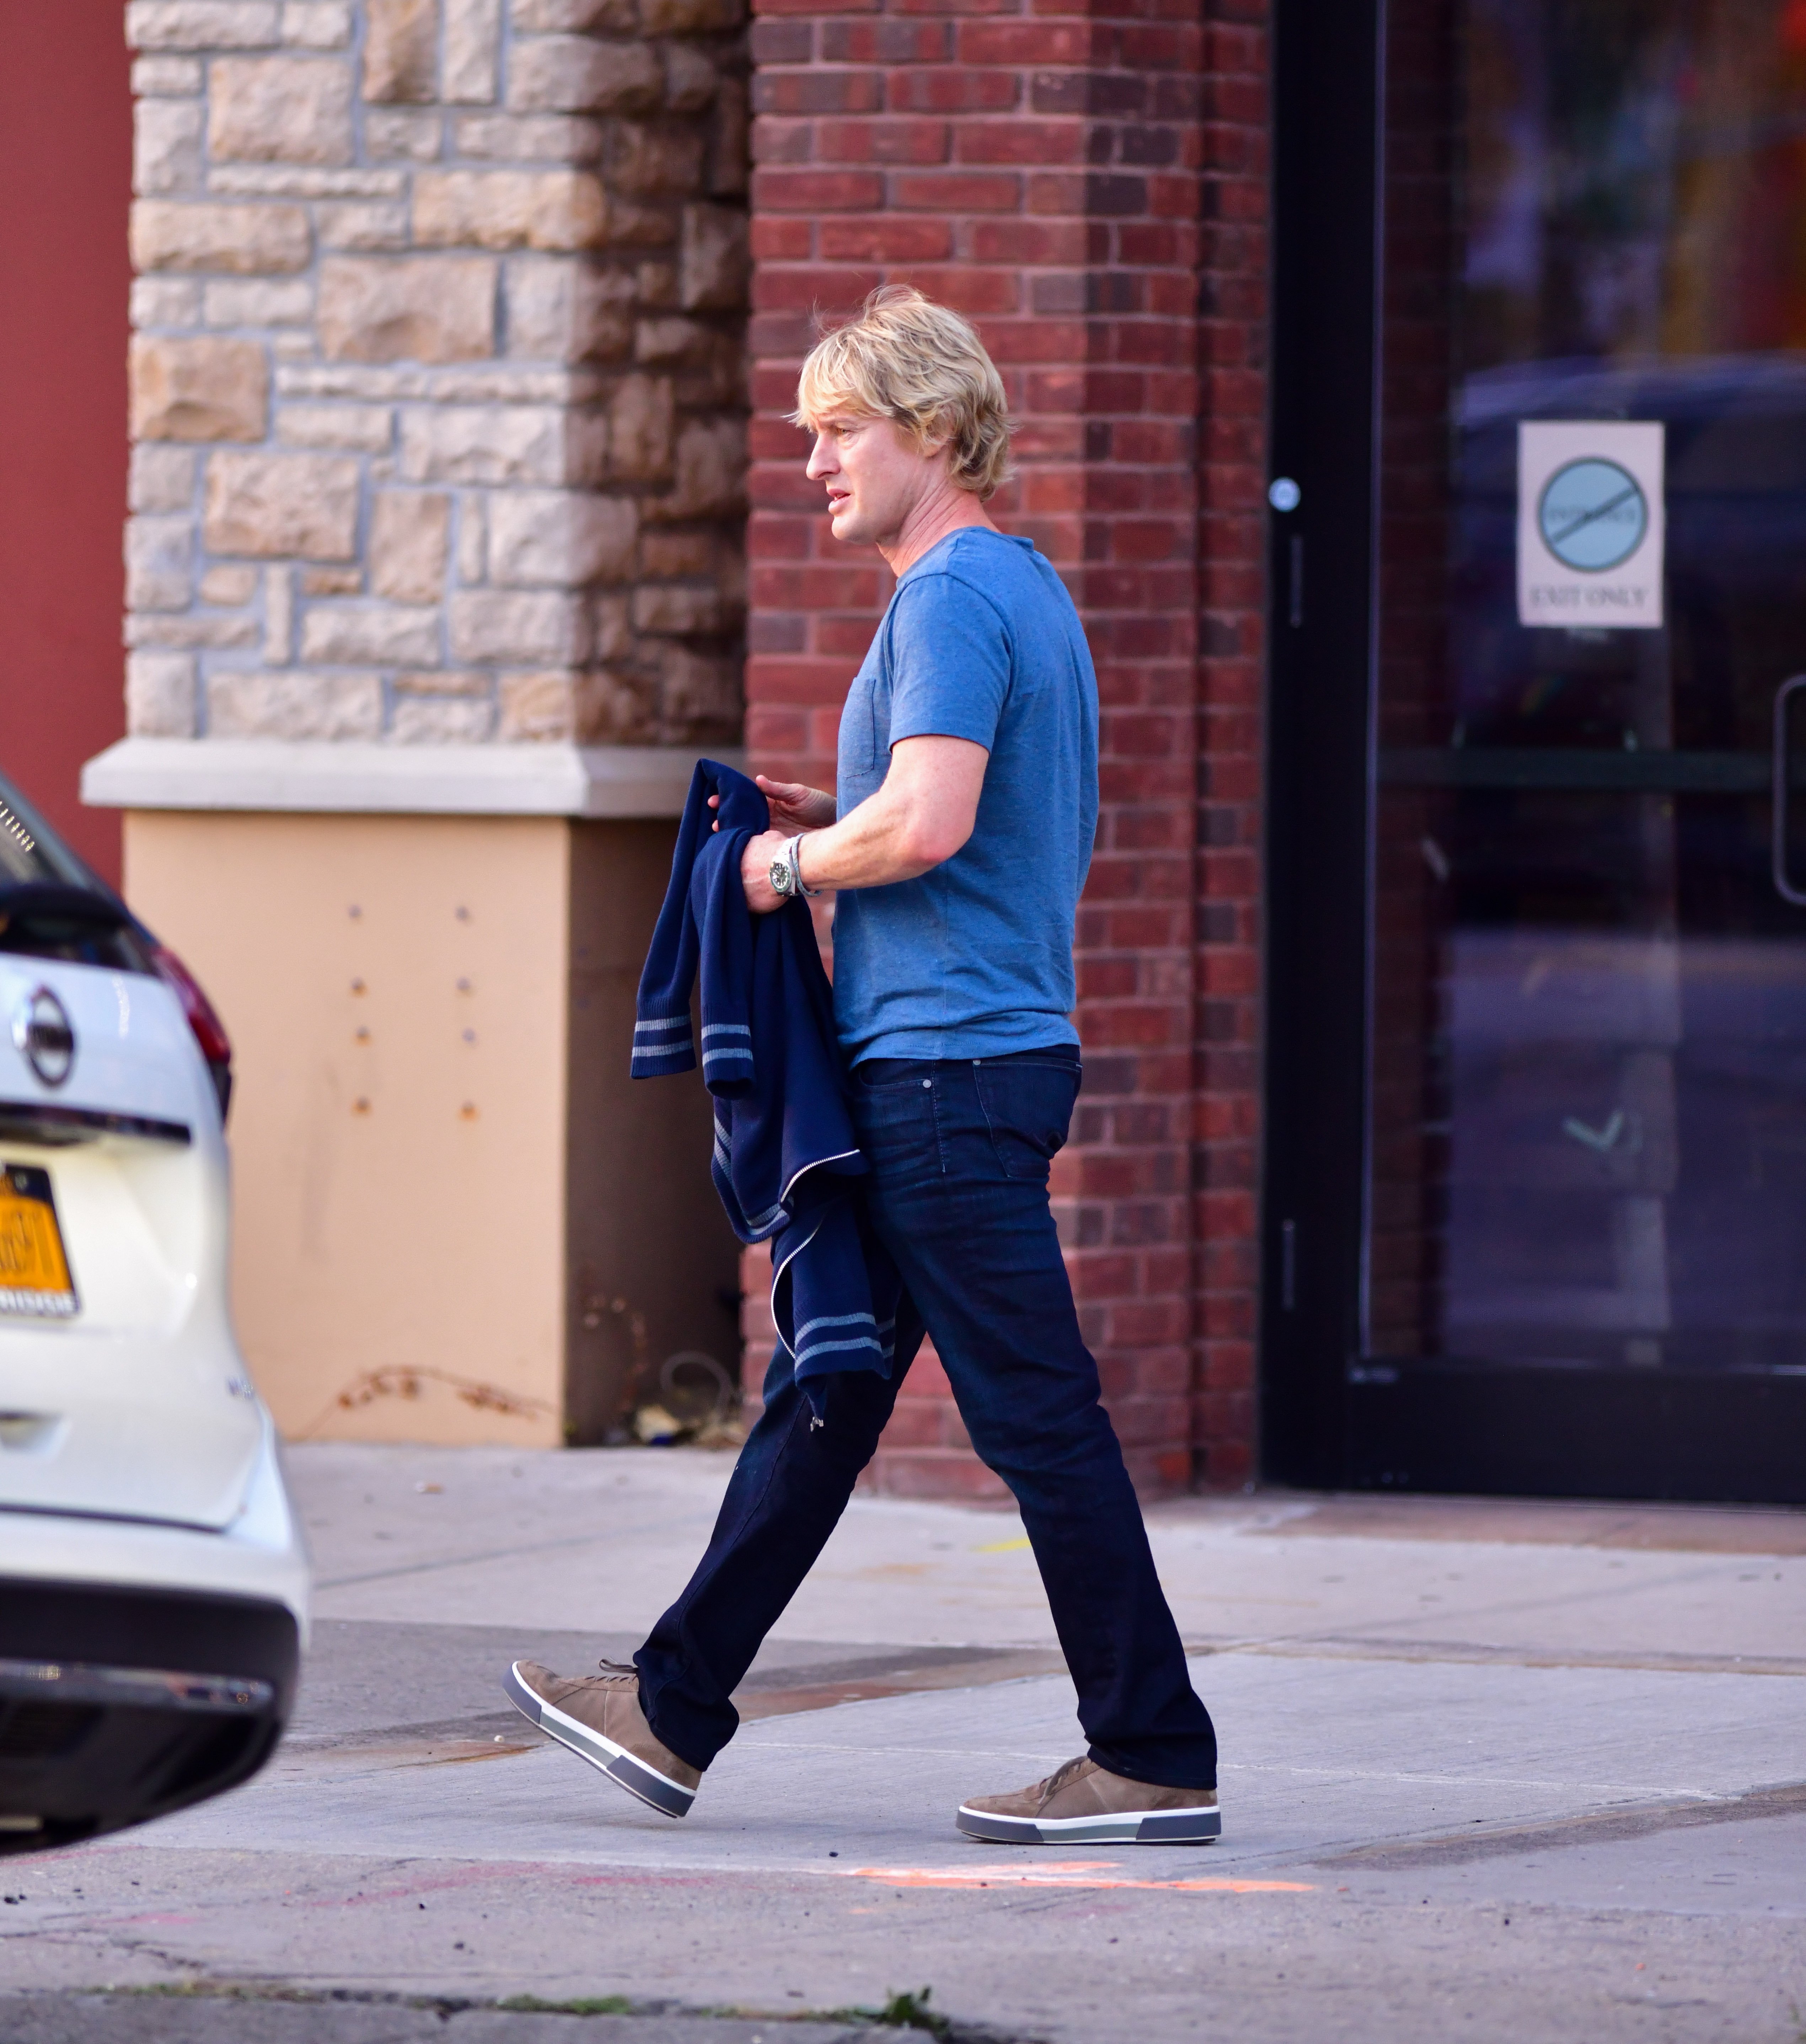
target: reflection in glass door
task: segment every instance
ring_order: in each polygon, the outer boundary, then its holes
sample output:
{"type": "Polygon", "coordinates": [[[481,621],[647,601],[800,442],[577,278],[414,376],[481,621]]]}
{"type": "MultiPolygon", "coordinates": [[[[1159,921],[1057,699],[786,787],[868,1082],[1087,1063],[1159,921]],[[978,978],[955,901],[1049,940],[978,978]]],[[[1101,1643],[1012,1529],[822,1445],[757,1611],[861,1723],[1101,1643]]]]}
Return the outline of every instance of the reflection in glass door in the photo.
{"type": "Polygon", "coordinates": [[[1381,294],[1378,663],[1362,1378],[1384,1383],[1421,1363],[1455,1370],[1806,1375],[1806,6],[1802,0],[1397,0],[1388,10],[1381,294]],[[1609,449],[1527,495],[1526,422],[1654,426],[1654,472],[1608,474],[1609,449]],[[1658,627],[1605,598],[1640,515],[1660,544],[1646,560],[1658,627]],[[1574,607],[1527,614],[1519,551],[1528,544],[1574,607]]]}

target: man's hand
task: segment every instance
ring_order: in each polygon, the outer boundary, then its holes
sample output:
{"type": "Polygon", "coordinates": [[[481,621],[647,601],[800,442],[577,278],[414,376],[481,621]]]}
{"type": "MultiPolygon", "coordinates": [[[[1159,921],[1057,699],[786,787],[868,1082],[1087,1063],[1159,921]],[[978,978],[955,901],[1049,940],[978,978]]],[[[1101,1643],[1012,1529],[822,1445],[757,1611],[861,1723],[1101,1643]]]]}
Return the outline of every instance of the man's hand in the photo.
{"type": "MultiPolygon", "coordinates": [[[[774,781],[759,774],[753,778],[767,799],[772,828],[790,836],[831,825],[836,819],[836,796],[803,784],[774,781]]],[[[708,797],[710,808],[719,809],[719,796],[708,797]]]]}
{"type": "Polygon", "coordinates": [[[773,830],[752,837],[744,848],[740,873],[747,905],[755,916],[770,913],[783,905],[784,897],[779,897],[770,886],[769,870],[781,852],[789,837],[796,832],[773,830]]]}
{"type": "Polygon", "coordinates": [[[779,782],[757,774],[755,781],[768,800],[773,829],[783,832],[786,837],[827,827],[836,820],[837,809],[836,796],[801,783],[779,782]]]}

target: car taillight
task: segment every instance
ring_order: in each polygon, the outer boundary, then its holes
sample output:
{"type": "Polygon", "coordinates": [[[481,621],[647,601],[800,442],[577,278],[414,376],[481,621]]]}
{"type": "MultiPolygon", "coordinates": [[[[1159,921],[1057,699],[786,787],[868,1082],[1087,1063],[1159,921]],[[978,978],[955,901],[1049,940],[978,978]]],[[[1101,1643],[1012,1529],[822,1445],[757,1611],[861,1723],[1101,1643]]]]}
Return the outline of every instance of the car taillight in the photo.
{"type": "Polygon", "coordinates": [[[232,1047],[222,1023],[197,981],[175,952],[160,943],[152,946],[151,959],[158,974],[175,993],[213,1078],[223,1119],[230,1101],[232,1047]]]}

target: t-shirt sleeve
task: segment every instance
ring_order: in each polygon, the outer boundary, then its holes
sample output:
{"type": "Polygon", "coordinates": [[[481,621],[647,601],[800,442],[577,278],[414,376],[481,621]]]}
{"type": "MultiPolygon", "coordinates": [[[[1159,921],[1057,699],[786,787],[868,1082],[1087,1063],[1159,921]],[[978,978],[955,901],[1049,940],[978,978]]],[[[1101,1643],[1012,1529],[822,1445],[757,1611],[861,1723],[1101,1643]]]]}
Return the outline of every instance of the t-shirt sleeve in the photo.
{"type": "Polygon", "coordinates": [[[933,574],[901,584],[892,617],[891,659],[893,690],[889,728],[890,743],[910,737],[933,735],[966,739],[992,750],[1011,680],[1011,649],[1001,616],[992,601],[969,584],[947,574],[933,574]]]}

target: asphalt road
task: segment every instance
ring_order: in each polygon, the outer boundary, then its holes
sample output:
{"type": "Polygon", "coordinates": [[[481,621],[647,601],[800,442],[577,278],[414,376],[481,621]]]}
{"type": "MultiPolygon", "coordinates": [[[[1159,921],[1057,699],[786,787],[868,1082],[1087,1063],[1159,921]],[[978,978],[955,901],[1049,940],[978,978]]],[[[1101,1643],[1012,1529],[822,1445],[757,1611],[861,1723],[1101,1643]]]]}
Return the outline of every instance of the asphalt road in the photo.
{"type": "Polygon", "coordinates": [[[681,1824],[645,1811],[513,1716],[495,1686],[501,1665],[524,1652],[572,1670],[628,1651],[699,1550],[727,1466],[716,1456],[627,1450],[538,1456],[339,1448],[294,1458],[320,1564],[320,1616],[298,1723],[265,1776],[229,1798],[144,1831],[0,1868],[0,2039],[6,2044],[506,2039],[509,2044],[820,2044],[858,2037],[895,1992],[920,1990],[966,2034],[1071,2044],[1189,2040],[1712,2040],[1797,2044],[1806,2032],[1806,1514],[1258,1496],[1159,1508],[1155,1551],[1223,1740],[1225,1837],[1211,1848],[1016,1851],[962,1841],[951,1817],[962,1796],[1032,1780],[1081,1746],[1033,1564],[1009,1516],[860,1498],[742,1692],[747,1723],[681,1824]],[[630,2012],[509,2014],[488,2005],[521,1995],[630,2012]],[[271,1988],[322,1999],[246,2003],[271,1988]]]}

